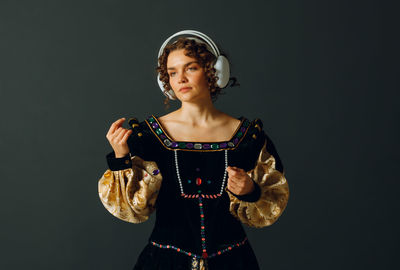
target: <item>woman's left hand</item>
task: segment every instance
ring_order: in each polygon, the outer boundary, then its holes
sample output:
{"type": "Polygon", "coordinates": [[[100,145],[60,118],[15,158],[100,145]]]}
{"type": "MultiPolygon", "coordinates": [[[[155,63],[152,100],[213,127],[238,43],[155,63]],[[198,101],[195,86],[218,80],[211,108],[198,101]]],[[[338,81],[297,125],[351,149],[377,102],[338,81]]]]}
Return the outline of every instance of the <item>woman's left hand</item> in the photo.
{"type": "Polygon", "coordinates": [[[227,186],[229,190],[230,191],[236,195],[245,195],[251,193],[254,189],[254,185],[253,181],[247,173],[242,169],[237,167],[229,166],[228,166],[226,170],[228,174],[228,181],[227,186]]]}

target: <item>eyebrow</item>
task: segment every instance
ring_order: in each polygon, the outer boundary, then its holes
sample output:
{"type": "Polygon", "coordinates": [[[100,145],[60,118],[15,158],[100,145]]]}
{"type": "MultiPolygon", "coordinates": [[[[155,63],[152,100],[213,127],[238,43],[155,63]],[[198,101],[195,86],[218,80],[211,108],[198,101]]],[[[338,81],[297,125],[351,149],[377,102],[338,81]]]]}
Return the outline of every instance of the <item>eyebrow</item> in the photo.
{"type": "MultiPolygon", "coordinates": [[[[198,65],[198,61],[193,61],[189,62],[185,64],[184,63],[184,67],[185,67],[193,63],[197,63],[198,65]]],[[[170,67],[168,68],[166,69],[168,70],[175,70],[175,67],[170,67]]]]}

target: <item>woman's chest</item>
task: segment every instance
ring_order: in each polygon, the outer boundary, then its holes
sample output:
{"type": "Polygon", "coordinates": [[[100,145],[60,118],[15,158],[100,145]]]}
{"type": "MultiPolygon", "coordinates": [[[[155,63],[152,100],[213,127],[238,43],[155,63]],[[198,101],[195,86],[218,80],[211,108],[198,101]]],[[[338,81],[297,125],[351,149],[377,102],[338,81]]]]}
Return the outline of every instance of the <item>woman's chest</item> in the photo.
{"type": "Polygon", "coordinates": [[[228,165],[228,151],[204,152],[174,151],[169,151],[164,154],[159,166],[163,177],[163,184],[168,185],[170,189],[174,189],[181,197],[182,194],[189,195],[200,195],[217,196],[222,193],[227,181],[227,176],[226,168],[228,165]]]}
{"type": "Polygon", "coordinates": [[[236,119],[232,119],[228,121],[221,123],[210,124],[209,126],[196,126],[190,125],[186,123],[181,123],[174,121],[161,121],[161,118],[158,118],[158,123],[159,127],[163,129],[165,133],[169,135],[169,137],[176,141],[187,142],[221,142],[230,140],[240,126],[242,120],[236,119]]]}
{"type": "Polygon", "coordinates": [[[238,158],[237,152],[228,150],[218,151],[199,152],[191,151],[177,151],[166,150],[159,158],[158,164],[163,178],[162,189],[166,192],[175,196],[188,196],[192,197],[197,196],[212,197],[216,198],[222,195],[227,185],[229,176],[226,170],[227,166],[233,166],[248,169],[245,161],[249,159],[238,158]]]}

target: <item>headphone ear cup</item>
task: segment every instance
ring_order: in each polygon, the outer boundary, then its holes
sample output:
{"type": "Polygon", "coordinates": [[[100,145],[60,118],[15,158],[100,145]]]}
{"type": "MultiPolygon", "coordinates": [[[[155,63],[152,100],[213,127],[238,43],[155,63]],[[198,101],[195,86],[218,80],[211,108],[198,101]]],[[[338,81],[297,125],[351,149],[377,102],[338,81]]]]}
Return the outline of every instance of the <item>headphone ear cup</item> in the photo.
{"type": "Polygon", "coordinates": [[[168,98],[172,100],[176,100],[177,98],[173,90],[172,89],[168,91],[165,90],[163,83],[160,79],[160,74],[158,73],[157,77],[157,81],[160,88],[163,94],[168,97],[168,98]]]}
{"type": "Polygon", "coordinates": [[[218,56],[217,60],[214,65],[214,67],[216,70],[216,76],[218,76],[217,86],[220,88],[223,88],[228,84],[230,76],[230,65],[228,60],[225,56],[221,55],[219,56],[218,56]]]}

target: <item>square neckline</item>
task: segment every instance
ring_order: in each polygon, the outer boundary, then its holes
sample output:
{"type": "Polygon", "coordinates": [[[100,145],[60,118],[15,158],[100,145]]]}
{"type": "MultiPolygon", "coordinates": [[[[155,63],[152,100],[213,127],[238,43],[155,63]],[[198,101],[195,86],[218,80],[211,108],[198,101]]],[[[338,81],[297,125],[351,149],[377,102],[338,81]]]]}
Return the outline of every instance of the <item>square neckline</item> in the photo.
{"type": "Polygon", "coordinates": [[[191,151],[219,151],[227,149],[235,149],[240,143],[245,136],[250,125],[250,121],[242,115],[238,118],[235,118],[241,121],[233,133],[229,140],[217,141],[207,141],[203,142],[193,141],[177,141],[172,138],[165,130],[163,126],[158,119],[153,113],[144,120],[152,132],[158,139],[164,147],[170,150],[175,150],[175,149],[191,151]]]}
{"type": "Polygon", "coordinates": [[[231,141],[235,136],[237,132],[238,132],[242,125],[245,117],[241,116],[238,118],[234,117],[235,119],[240,120],[240,122],[233,133],[228,140],[216,141],[203,141],[205,142],[198,141],[180,140],[174,140],[168,133],[159,120],[159,117],[152,114],[152,116],[156,121],[166,136],[166,137],[172,141],[179,143],[179,142],[188,143],[197,143],[206,144],[221,143],[231,141]]]}

